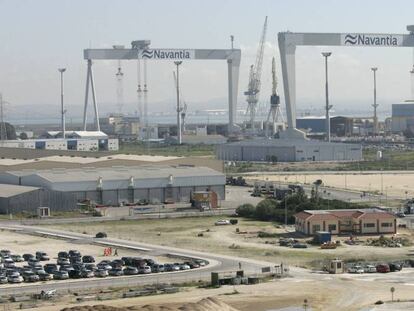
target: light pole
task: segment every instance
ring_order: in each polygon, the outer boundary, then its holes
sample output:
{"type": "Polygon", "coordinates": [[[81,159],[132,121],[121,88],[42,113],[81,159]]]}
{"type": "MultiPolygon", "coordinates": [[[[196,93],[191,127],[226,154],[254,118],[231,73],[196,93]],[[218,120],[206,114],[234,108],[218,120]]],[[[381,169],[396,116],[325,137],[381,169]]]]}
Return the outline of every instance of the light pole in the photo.
{"type": "Polygon", "coordinates": [[[325,79],[326,81],[325,86],[326,106],[325,105],[326,115],[326,141],[330,142],[330,120],[329,111],[332,107],[332,105],[329,105],[328,86],[328,57],[333,53],[329,52],[322,52],[322,56],[325,57],[325,79]]]}
{"type": "Polygon", "coordinates": [[[176,65],[177,69],[177,83],[176,87],[177,105],[177,136],[178,144],[182,144],[181,122],[180,113],[180,107],[179,88],[179,67],[182,63],[182,61],[175,61],[174,64],[176,65]]]}
{"type": "Polygon", "coordinates": [[[372,106],[374,109],[373,128],[373,132],[374,136],[377,135],[378,131],[378,126],[377,109],[378,105],[376,101],[376,72],[378,68],[376,67],[372,67],[371,69],[373,72],[374,91],[374,102],[372,106]]]}
{"type": "Polygon", "coordinates": [[[66,110],[64,108],[64,101],[63,82],[63,74],[66,70],[66,68],[59,68],[58,71],[60,72],[61,84],[61,118],[62,136],[64,140],[65,138],[65,114],[66,110]]]}

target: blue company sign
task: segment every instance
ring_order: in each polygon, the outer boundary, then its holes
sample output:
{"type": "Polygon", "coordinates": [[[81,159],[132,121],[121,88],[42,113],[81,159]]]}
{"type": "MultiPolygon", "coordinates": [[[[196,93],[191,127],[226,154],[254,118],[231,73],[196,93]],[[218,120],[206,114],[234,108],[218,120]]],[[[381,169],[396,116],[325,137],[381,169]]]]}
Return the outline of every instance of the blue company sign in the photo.
{"type": "Polygon", "coordinates": [[[386,46],[384,47],[391,46],[398,46],[402,45],[402,35],[395,35],[373,34],[341,34],[341,44],[349,46],[386,46]]]}
{"type": "Polygon", "coordinates": [[[193,59],[194,57],[194,50],[171,49],[146,49],[141,52],[141,58],[154,59],[193,59]]]}

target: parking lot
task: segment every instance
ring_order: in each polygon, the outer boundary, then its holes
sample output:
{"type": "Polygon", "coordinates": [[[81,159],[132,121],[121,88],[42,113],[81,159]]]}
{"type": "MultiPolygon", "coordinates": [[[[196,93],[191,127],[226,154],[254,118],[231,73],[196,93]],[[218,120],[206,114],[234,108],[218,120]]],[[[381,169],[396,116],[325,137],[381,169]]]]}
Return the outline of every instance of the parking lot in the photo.
{"type": "Polygon", "coordinates": [[[207,264],[204,260],[184,260],[176,258],[170,258],[163,256],[152,257],[136,251],[121,250],[113,248],[69,243],[62,240],[32,236],[11,232],[0,234],[0,286],[6,286],[12,284],[67,280],[85,278],[94,278],[117,277],[127,275],[132,275],[171,272],[196,269],[207,264]]]}

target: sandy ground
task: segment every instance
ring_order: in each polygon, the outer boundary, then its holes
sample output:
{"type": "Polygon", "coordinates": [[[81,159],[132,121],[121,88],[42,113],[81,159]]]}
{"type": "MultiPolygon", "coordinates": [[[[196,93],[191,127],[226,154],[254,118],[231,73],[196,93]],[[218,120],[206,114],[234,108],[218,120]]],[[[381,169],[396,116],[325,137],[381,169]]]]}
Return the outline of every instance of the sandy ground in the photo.
{"type": "MultiPolygon", "coordinates": [[[[109,237],[190,249],[256,259],[277,263],[283,262],[294,266],[317,266],[325,259],[330,259],[337,257],[344,259],[361,259],[377,261],[408,258],[414,251],[414,247],[386,248],[361,245],[348,245],[344,244],[335,250],[323,250],[316,246],[311,246],[306,249],[296,249],[278,246],[279,236],[291,236],[286,230],[271,223],[240,219],[238,224],[234,226],[214,226],[215,221],[222,218],[222,216],[209,217],[151,220],[133,220],[92,223],[64,224],[52,227],[69,231],[84,232],[91,234],[101,231],[107,232],[109,237]],[[265,231],[271,233],[277,233],[278,237],[272,238],[258,238],[258,231],[265,231]],[[244,233],[240,234],[236,233],[236,227],[244,233]],[[202,237],[197,236],[202,233],[202,237]]],[[[414,241],[411,231],[401,229],[398,235],[408,237],[414,241]]],[[[361,240],[367,239],[361,236],[361,240]]]]}
{"type": "Polygon", "coordinates": [[[312,310],[369,310],[377,300],[391,301],[390,287],[395,286],[395,299],[407,300],[413,298],[412,286],[382,282],[369,282],[344,278],[339,275],[321,275],[308,278],[288,278],[255,285],[227,286],[216,289],[202,289],[192,288],[176,294],[125,299],[101,302],[73,303],[68,302],[63,304],[40,307],[32,310],[43,311],[50,311],[70,307],[83,305],[104,304],[118,307],[139,306],[143,307],[150,305],[155,308],[150,310],[166,310],[159,307],[168,307],[174,310],[200,310],[223,311],[227,309],[178,309],[184,305],[209,297],[213,297],[225,303],[238,310],[245,311],[260,311],[275,310],[288,307],[302,307],[305,298],[312,310]]]}
{"type": "Polygon", "coordinates": [[[414,176],[414,172],[401,173],[401,172],[396,173],[386,172],[381,173],[350,173],[344,174],[343,172],[327,173],[316,173],[306,174],[302,173],[282,174],[261,174],[248,176],[248,179],[255,180],[266,180],[278,182],[299,183],[312,184],[316,179],[321,179],[325,186],[359,191],[363,191],[383,193],[392,196],[397,196],[405,198],[407,191],[407,197],[409,198],[414,197],[414,189],[413,184],[414,176]]]}

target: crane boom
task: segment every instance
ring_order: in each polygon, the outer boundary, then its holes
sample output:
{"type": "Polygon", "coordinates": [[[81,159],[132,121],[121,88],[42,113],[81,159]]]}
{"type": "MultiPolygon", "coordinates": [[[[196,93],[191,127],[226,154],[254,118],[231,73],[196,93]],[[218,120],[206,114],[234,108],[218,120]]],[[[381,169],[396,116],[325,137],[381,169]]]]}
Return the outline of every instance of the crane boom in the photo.
{"type": "Polygon", "coordinates": [[[249,76],[248,90],[244,93],[247,97],[247,104],[248,102],[247,113],[251,112],[250,113],[250,125],[252,130],[254,130],[254,122],[256,110],[256,107],[258,100],[261,84],[261,76],[263,60],[265,43],[267,28],[267,21],[268,17],[266,16],[258,48],[257,52],[255,65],[251,65],[250,69],[249,76]]]}

